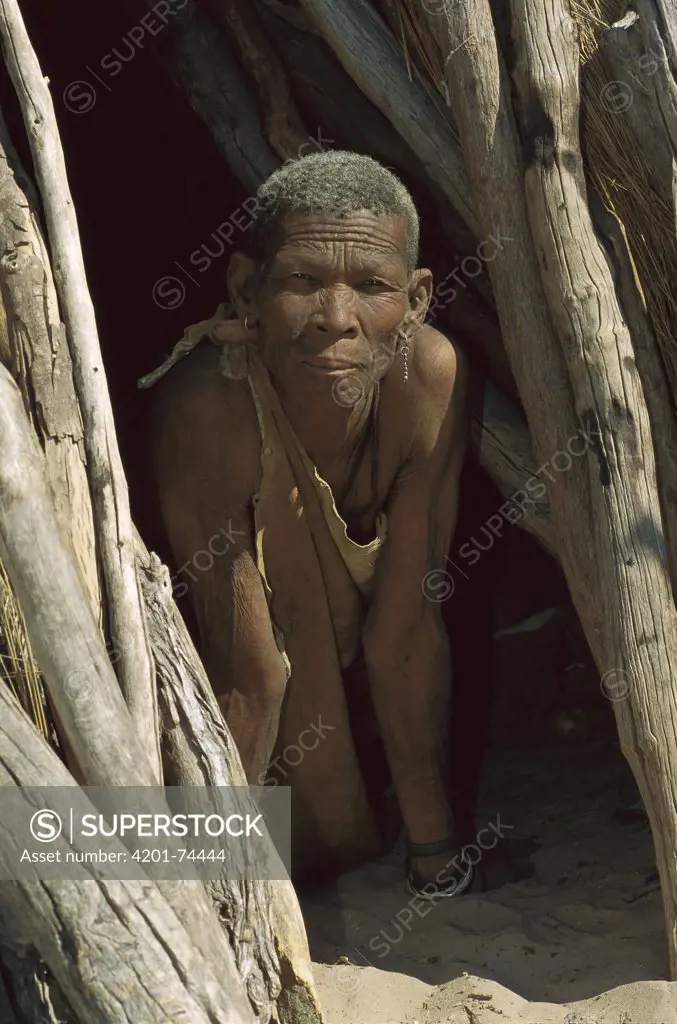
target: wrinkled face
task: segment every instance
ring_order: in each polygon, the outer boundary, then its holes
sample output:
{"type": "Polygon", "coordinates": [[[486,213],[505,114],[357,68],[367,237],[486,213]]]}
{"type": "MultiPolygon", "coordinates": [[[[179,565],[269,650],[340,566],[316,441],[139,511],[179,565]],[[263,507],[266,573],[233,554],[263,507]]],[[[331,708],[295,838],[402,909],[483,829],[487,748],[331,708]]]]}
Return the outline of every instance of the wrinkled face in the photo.
{"type": "Polygon", "coordinates": [[[262,357],[274,378],[286,388],[304,390],[333,386],[342,377],[361,371],[371,380],[381,379],[391,365],[395,349],[396,329],[412,311],[427,306],[428,289],[417,284],[425,270],[408,274],[404,217],[378,216],[366,211],[341,218],[322,213],[290,214],[284,219],[266,266],[256,299],[259,344],[262,357]]]}

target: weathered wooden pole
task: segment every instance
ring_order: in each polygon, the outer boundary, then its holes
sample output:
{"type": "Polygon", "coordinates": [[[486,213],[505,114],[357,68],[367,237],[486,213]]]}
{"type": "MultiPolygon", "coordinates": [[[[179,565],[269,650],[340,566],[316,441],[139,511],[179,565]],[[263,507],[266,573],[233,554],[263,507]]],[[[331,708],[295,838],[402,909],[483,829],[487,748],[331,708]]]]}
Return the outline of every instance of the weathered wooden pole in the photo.
{"type": "Polygon", "coordinates": [[[516,53],[522,145],[519,140],[508,78],[496,38],[489,0],[469,0],[427,17],[447,56],[447,80],[477,210],[487,233],[500,217],[505,232],[516,237],[518,258],[498,258],[489,266],[505,342],[540,461],[553,458],[573,432],[584,429],[593,441],[584,457],[547,482],[558,548],[573,597],[602,676],[626,682],[625,700],[614,702],[622,748],[632,767],[650,815],[664,895],[671,975],[677,975],[677,616],[672,596],[649,419],[627,327],[619,313],[609,264],[593,229],[588,210],[578,137],[578,60],[575,28],[562,0],[513,0],[511,6],[516,53]]]}
{"type": "MultiPolygon", "coordinates": [[[[102,879],[94,867],[90,878],[77,880],[3,881],[0,887],[0,922],[11,917],[13,942],[30,941],[40,953],[81,1024],[118,1024],[122,1021],[162,1024],[183,1020],[196,1024],[255,1024],[238,979],[229,974],[228,963],[215,961],[195,944],[176,906],[178,889],[141,877],[137,880],[102,879]]],[[[48,779],[51,786],[74,787],[75,781],[53,751],[46,745],[5,686],[0,686],[0,787],[42,787],[48,779]]],[[[20,828],[15,836],[11,814],[3,823],[2,846],[20,849],[26,839],[20,828]]],[[[88,813],[97,810],[75,786],[72,806],[88,813]]],[[[50,847],[64,862],[70,847],[63,834],[50,847]]],[[[111,841],[120,856],[124,850],[121,840],[111,841]]]]}
{"type": "Polygon", "coordinates": [[[649,414],[630,333],[615,292],[613,268],[596,234],[586,200],[586,186],[579,140],[579,59],[576,28],[565,0],[512,0],[513,33],[517,49],[515,79],[519,93],[521,126],[532,147],[525,180],[531,229],[538,254],[542,280],[581,422],[594,418],[600,441],[588,465],[595,518],[595,555],[599,574],[598,593],[607,610],[603,660],[597,659],[601,671],[626,674],[628,699],[613,701],[621,745],[635,775],[652,825],[665,908],[671,975],[677,977],[677,634],[677,612],[673,599],[665,527],[661,511],[649,414]]]}
{"type": "Polygon", "coordinates": [[[82,424],[73,390],[72,365],[64,327],[61,321],[49,257],[37,221],[39,203],[17,157],[0,112],[0,356],[0,360],[9,370],[19,387],[34,430],[45,454],[45,468],[60,527],[72,550],[96,618],[101,616],[101,599],[96,560],[94,523],[85,462],[82,424]]]}
{"type": "Polygon", "coordinates": [[[0,37],[5,61],[21,106],[46,219],[55,281],[65,322],[77,394],[84,427],[84,443],[87,454],[87,466],[112,637],[119,646],[118,678],[140,739],[148,751],[156,780],[161,779],[157,706],[153,669],[145,629],[140,591],[135,569],[132,525],[127,486],[114,427],[112,408],[99,343],[95,314],[88,289],[75,212],[70,193],[63,154],[50,93],[24,25],[17,0],[0,0],[0,37]]]}
{"type": "Polygon", "coordinates": [[[394,38],[368,0],[344,0],[339,5],[332,0],[302,0],[303,7],[308,11],[346,70],[357,83],[364,94],[384,113],[417,155],[429,176],[450,200],[470,235],[478,236],[478,221],[470,199],[470,193],[456,134],[447,117],[443,102],[425,91],[419,83],[410,81],[394,38]]]}
{"type": "MultiPolygon", "coordinates": [[[[47,251],[37,220],[40,203],[19,161],[0,112],[0,362],[7,367],[19,386],[26,411],[45,456],[45,470],[60,529],[72,552],[97,623],[101,621],[103,607],[97,562],[95,529],[84,451],[82,423],[74,393],[72,364],[47,251]]],[[[31,709],[42,708],[43,694],[40,682],[27,667],[34,664],[21,615],[12,592],[0,583],[0,624],[26,654],[15,666],[27,695],[32,690],[31,709]]],[[[71,770],[77,772],[76,762],[55,716],[59,740],[71,770]]],[[[41,709],[34,717],[48,737],[53,735],[41,709]]]]}

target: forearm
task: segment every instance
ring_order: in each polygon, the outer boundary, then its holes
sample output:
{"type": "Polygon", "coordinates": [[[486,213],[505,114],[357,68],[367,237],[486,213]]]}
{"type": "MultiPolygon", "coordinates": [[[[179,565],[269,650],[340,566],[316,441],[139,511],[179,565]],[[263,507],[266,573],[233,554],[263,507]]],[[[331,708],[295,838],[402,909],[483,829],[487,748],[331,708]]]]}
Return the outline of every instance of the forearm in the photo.
{"type": "Polygon", "coordinates": [[[448,804],[448,746],[451,693],[451,669],[449,648],[445,628],[431,617],[408,634],[406,640],[389,645],[364,646],[374,705],[408,837],[413,842],[421,843],[438,841],[452,831],[453,823],[448,804]]]}
{"type": "Polygon", "coordinates": [[[211,644],[204,654],[205,665],[220,708],[239,754],[250,785],[262,785],[275,746],[286,682],[286,670],[279,652],[275,651],[263,662],[259,661],[243,664],[232,651],[225,652],[221,644],[211,644]]]}
{"type": "Polygon", "coordinates": [[[267,769],[276,740],[287,678],[286,664],[275,640],[266,600],[252,554],[246,551],[240,555],[232,566],[217,564],[210,572],[202,575],[191,592],[200,634],[200,651],[219,705],[237,748],[250,784],[259,784],[267,769]]]}

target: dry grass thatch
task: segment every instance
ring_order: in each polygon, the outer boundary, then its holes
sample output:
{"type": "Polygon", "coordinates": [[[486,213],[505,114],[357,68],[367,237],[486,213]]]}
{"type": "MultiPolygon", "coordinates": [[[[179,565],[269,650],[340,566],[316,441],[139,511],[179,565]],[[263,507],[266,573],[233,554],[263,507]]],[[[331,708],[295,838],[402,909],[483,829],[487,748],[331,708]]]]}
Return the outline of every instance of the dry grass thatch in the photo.
{"type": "MultiPolygon", "coordinates": [[[[612,110],[605,100],[605,89],[614,79],[600,46],[600,39],[627,10],[626,0],[570,0],[572,14],[578,24],[581,60],[582,146],[588,179],[609,209],[614,212],[624,226],[651,322],[661,350],[674,401],[677,395],[677,305],[672,286],[677,277],[677,247],[674,212],[652,185],[648,166],[623,110],[612,110]]],[[[391,26],[399,36],[410,75],[416,74],[447,101],[443,60],[438,44],[428,28],[418,0],[379,0],[391,26]]]]}
{"type": "Polygon", "coordinates": [[[48,742],[52,741],[53,735],[48,720],[42,680],[29,642],[24,617],[14,595],[4,567],[0,561],[0,680],[4,680],[10,687],[22,706],[48,742]]]}

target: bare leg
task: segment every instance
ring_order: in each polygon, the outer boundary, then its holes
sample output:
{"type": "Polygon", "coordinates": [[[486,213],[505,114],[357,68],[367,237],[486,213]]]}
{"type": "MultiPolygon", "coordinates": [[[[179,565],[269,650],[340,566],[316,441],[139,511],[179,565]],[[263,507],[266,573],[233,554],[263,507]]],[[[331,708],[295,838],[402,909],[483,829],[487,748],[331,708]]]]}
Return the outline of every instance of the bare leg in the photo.
{"type": "MultiPolygon", "coordinates": [[[[408,638],[406,657],[399,654],[394,644],[389,648],[366,652],[375,707],[409,841],[413,843],[432,843],[454,836],[454,825],[447,795],[448,736],[451,692],[451,676],[448,642],[442,624],[431,623],[430,628],[423,627],[408,638]]],[[[450,852],[438,856],[414,858],[413,866],[423,879],[432,880],[450,859],[450,852]]]]}

